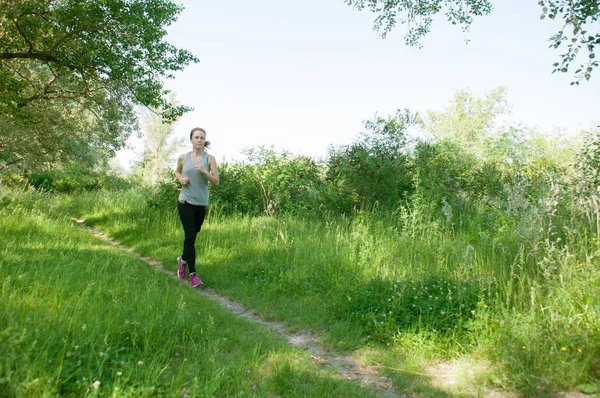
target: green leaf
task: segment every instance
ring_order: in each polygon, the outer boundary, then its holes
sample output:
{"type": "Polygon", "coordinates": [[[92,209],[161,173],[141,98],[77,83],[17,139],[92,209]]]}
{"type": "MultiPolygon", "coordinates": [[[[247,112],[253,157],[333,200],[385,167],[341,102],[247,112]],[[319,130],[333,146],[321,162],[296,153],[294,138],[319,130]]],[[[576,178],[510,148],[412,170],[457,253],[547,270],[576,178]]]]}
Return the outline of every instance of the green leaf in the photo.
{"type": "Polygon", "coordinates": [[[493,374],[489,374],[488,377],[489,381],[493,384],[498,386],[501,385],[502,385],[502,381],[497,375],[493,374]]]}
{"type": "Polygon", "coordinates": [[[576,386],[576,389],[586,394],[594,394],[600,391],[600,390],[596,384],[591,384],[587,383],[589,384],[581,384],[576,386]]]}

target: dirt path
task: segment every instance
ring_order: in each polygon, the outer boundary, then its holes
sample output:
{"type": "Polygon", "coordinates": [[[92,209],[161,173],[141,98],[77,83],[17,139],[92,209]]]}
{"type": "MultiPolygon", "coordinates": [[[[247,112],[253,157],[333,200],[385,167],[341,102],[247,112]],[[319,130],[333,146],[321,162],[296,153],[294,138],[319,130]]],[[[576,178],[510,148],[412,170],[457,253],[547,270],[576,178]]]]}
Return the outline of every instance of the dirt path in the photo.
{"type": "MultiPolygon", "coordinates": [[[[231,300],[224,296],[220,295],[210,288],[195,289],[199,293],[216,302],[235,315],[265,326],[269,328],[288,341],[290,345],[308,350],[313,360],[323,366],[333,368],[344,378],[358,383],[363,386],[371,389],[384,397],[407,397],[407,395],[393,388],[391,381],[383,376],[373,367],[363,365],[356,359],[351,356],[333,352],[322,347],[319,343],[319,338],[312,333],[304,331],[290,332],[283,323],[265,320],[239,303],[231,300]]],[[[80,227],[88,230],[96,237],[105,241],[118,248],[123,250],[140,259],[161,272],[183,283],[187,283],[178,278],[176,274],[165,269],[161,263],[151,258],[140,255],[129,248],[115,241],[105,234],[85,224],[85,220],[74,219],[80,227]]]]}

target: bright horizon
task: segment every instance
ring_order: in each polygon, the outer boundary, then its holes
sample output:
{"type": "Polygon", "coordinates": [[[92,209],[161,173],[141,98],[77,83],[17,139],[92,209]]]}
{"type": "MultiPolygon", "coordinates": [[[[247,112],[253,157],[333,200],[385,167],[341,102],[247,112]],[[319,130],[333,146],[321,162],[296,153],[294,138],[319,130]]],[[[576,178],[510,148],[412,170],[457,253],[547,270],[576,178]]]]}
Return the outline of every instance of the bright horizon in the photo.
{"type": "MultiPolygon", "coordinates": [[[[557,128],[573,132],[591,127],[600,120],[600,72],[596,69],[590,81],[571,87],[572,74],[551,74],[553,63],[559,61],[559,52],[548,48],[548,39],[561,25],[556,21],[540,20],[541,9],[535,1],[508,0],[498,4],[489,16],[476,18],[467,34],[438,17],[431,31],[422,41],[423,49],[407,47],[404,43],[405,26],[399,25],[384,39],[372,29],[374,15],[366,11],[359,12],[339,0],[307,0],[303,2],[287,2],[268,0],[252,3],[240,0],[217,2],[186,0],[178,3],[185,7],[176,22],[168,28],[168,42],[190,51],[200,59],[199,63],[188,67],[166,83],[166,87],[176,93],[178,102],[196,108],[181,118],[175,125],[175,137],[188,139],[190,130],[197,126],[205,128],[213,146],[211,152],[220,161],[243,160],[242,150],[262,146],[317,158],[325,157],[328,147],[351,143],[363,129],[363,122],[376,114],[386,116],[403,107],[415,112],[445,109],[457,90],[467,89],[475,96],[480,96],[500,86],[506,87],[513,121],[548,132],[557,128]]],[[[131,159],[139,149],[121,152],[121,159],[131,159]]]]}

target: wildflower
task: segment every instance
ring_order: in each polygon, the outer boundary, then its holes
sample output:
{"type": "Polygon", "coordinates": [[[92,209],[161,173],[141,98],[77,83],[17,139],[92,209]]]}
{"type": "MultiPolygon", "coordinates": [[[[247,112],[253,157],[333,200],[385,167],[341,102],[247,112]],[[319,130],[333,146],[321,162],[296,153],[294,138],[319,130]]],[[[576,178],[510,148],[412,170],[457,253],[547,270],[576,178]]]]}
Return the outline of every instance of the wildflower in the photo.
{"type": "Polygon", "coordinates": [[[98,355],[101,357],[101,358],[105,356],[105,353],[101,352],[100,351],[98,355]]]}
{"type": "Polygon", "coordinates": [[[562,351],[567,351],[567,348],[566,347],[562,347],[561,350],[562,351]]]}
{"type": "Polygon", "coordinates": [[[139,366],[143,365],[143,361],[139,360],[137,363],[138,367],[139,366]]]}
{"type": "Polygon", "coordinates": [[[92,386],[94,389],[98,389],[100,386],[101,382],[98,380],[96,380],[92,385],[92,386]]]}
{"type": "Polygon", "coordinates": [[[525,350],[526,350],[527,347],[526,346],[522,346],[522,349],[525,350]]]}
{"type": "Polygon", "coordinates": [[[86,324],[82,324],[82,331],[86,331],[87,327],[87,325],[86,324]]]}
{"type": "Polygon", "coordinates": [[[484,304],[483,308],[484,307],[486,310],[488,307],[488,306],[484,304]]]}
{"type": "Polygon", "coordinates": [[[116,374],[117,377],[120,377],[124,374],[120,371],[118,371],[116,374]]]}
{"type": "Polygon", "coordinates": [[[78,350],[79,348],[78,344],[77,346],[76,344],[74,347],[74,350],[78,350]]]}
{"type": "Polygon", "coordinates": [[[577,351],[580,353],[582,353],[582,349],[580,348],[579,347],[577,351]]]}

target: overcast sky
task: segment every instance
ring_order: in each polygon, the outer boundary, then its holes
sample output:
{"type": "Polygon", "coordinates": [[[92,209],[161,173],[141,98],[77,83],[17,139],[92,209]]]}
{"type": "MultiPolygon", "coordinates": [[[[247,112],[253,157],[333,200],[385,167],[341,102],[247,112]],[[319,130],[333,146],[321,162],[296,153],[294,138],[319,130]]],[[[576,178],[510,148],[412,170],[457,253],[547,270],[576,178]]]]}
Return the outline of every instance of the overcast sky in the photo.
{"type": "MultiPolygon", "coordinates": [[[[319,158],[325,156],[330,145],[340,145],[353,141],[363,129],[363,122],[377,114],[385,116],[405,106],[415,111],[443,110],[458,89],[468,89],[475,95],[481,95],[501,85],[506,87],[513,120],[548,131],[556,126],[578,131],[600,121],[600,72],[596,71],[591,81],[570,87],[571,75],[551,74],[553,63],[559,60],[559,53],[548,48],[548,39],[560,27],[555,21],[540,21],[540,8],[535,0],[507,0],[495,3],[495,10],[488,16],[476,18],[468,34],[440,19],[435,21],[430,34],[423,40],[421,49],[408,47],[404,44],[405,27],[400,25],[384,40],[372,29],[374,16],[368,11],[359,12],[340,0],[309,0],[295,1],[273,0],[230,0],[226,1],[187,0],[178,2],[186,7],[169,30],[168,42],[193,52],[201,62],[190,66],[165,85],[177,94],[177,100],[196,109],[182,118],[175,127],[176,135],[188,139],[190,129],[198,125],[206,129],[218,161],[243,159],[241,151],[248,147],[265,146],[319,158]]],[[[132,158],[131,151],[122,158],[132,158]]]]}

